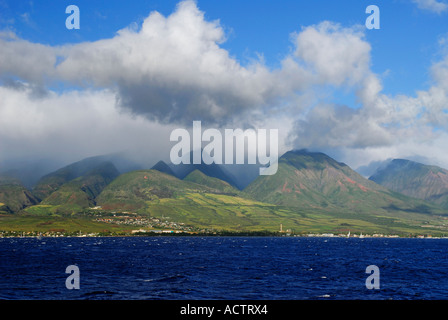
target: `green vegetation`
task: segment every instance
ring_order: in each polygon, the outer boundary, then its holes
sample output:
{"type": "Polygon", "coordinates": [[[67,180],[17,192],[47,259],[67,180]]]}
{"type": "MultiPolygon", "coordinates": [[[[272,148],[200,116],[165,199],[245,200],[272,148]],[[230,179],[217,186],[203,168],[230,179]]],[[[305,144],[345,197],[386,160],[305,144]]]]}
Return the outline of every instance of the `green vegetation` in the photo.
{"type": "Polygon", "coordinates": [[[90,233],[98,235],[124,235],[130,232],[130,226],[108,225],[95,221],[90,218],[81,216],[73,217],[69,216],[22,214],[14,215],[0,215],[0,232],[14,232],[18,235],[27,234],[38,235],[39,233],[57,235],[69,235],[90,234],[90,233]]]}
{"type": "Polygon", "coordinates": [[[412,197],[429,201],[440,205],[445,208],[448,208],[448,171],[439,167],[426,165],[408,160],[398,159],[394,159],[386,166],[376,171],[369,179],[389,189],[403,194],[412,197]]]}
{"type": "Polygon", "coordinates": [[[28,190],[18,181],[14,179],[7,177],[0,177],[0,213],[12,213],[17,212],[24,208],[38,203],[38,201],[29,190],[28,190]]]}
{"type": "MultiPolygon", "coordinates": [[[[0,232],[15,232],[73,234],[118,235],[145,234],[162,230],[191,233],[222,234],[279,234],[280,229],[286,234],[300,235],[329,233],[340,234],[355,233],[372,234],[395,234],[403,236],[426,235],[448,235],[448,229],[445,225],[446,212],[436,205],[391,191],[362,177],[344,164],[337,162],[324,154],[296,151],[287,153],[280,158],[278,172],[271,176],[260,176],[243,191],[238,190],[227,182],[207,175],[195,169],[182,179],[177,178],[162,164],[158,165],[165,173],[155,169],[132,171],[119,175],[111,163],[88,165],[68,166],[42,179],[38,189],[42,196],[45,184],[50,189],[55,188],[41,202],[25,205],[13,215],[4,195],[0,200],[0,232]]],[[[20,185],[8,183],[8,191],[20,185]]]]}
{"type": "Polygon", "coordinates": [[[184,178],[183,180],[193,182],[203,186],[206,186],[219,191],[220,192],[235,195],[237,195],[241,192],[235,188],[229,184],[229,183],[214,177],[210,177],[206,175],[197,169],[196,169],[184,178]]]}
{"type": "Polygon", "coordinates": [[[119,173],[115,167],[111,162],[104,161],[100,158],[89,158],[84,160],[77,162],[62,168],[41,178],[33,189],[33,194],[39,199],[43,200],[57,190],[63,185],[80,177],[87,177],[97,175],[102,176],[107,182],[107,183],[111,181],[119,175],[119,173]]]}
{"type": "Polygon", "coordinates": [[[346,165],[335,161],[331,158],[321,153],[311,153],[304,151],[288,152],[280,158],[277,174],[270,176],[260,176],[243,191],[255,199],[275,204],[285,206],[303,208],[311,208],[337,212],[341,211],[360,214],[378,214],[387,215],[392,217],[399,212],[414,212],[440,214],[446,214],[440,207],[391,191],[361,176],[346,165]]]}
{"type": "Polygon", "coordinates": [[[59,213],[65,213],[72,214],[84,211],[82,210],[96,205],[96,198],[102,191],[114,178],[118,176],[118,172],[111,163],[104,163],[99,166],[89,171],[82,176],[76,178],[64,184],[45,198],[40,204],[54,206],[54,210],[59,213]]]}
{"type": "Polygon", "coordinates": [[[97,198],[97,203],[107,210],[135,210],[139,212],[144,212],[147,202],[167,198],[172,198],[180,194],[187,192],[212,192],[217,190],[191,182],[181,180],[171,175],[160,172],[156,170],[140,170],[127,173],[121,175],[106,187],[103,191],[97,198]]]}

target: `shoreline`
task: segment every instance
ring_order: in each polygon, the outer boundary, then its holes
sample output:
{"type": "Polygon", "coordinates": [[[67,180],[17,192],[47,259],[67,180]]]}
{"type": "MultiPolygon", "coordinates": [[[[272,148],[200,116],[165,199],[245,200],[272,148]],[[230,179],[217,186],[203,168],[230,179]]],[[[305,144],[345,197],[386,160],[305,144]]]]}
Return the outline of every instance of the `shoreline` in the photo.
{"type": "Polygon", "coordinates": [[[360,236],[356,235],[347,236],[341,235],[316,234],[300,235],[294,235],[270,234],[272,235],[264,234],[252,234],[243,232],[241,233],[231,233],[217,234],[201,233],[193,234],[179,233],[175,234],[169,233],[164,234],[160,233],[132,235],[131,234],[125,235],[96,235],[92,234],[72,235],[44,235],[40,236],[32,235],[0,235],[0,239],[9,238],[15,238],[38,239],[43,240],[49,238],[142,238],[165,237],[235,237],[254,238],[258,237],[273,238],[322,238],[329,239],[327,238],[344,239],[360,239],[358,240],[367,239],[448,239],[448,236],[433,236],[429,235],[425,236],[422,235],[414,236],[384,235],[379,236],[367,235],[360,236]]]}

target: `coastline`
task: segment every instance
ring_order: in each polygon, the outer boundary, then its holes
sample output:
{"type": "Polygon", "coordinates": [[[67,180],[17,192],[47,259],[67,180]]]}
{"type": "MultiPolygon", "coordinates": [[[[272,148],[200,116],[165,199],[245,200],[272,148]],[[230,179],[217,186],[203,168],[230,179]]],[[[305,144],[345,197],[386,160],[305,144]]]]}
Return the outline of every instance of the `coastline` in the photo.
{"type": "Polygon", "coordinates": [[[371,235],[360,235],[356,234],[348,236],[341,234],[299,234],[295,235],[270,232],[226,232],[204,233],[163,233],[145,232],[147,233],[133,234],[115,234],[111,235],[87,234],[79,234],[63,235],[59,234],[39,235],[5,235],[0,232],[0,239],[7,238],[26,238],[35,239],[56,238],[116,238],[161,237],[251,237],[294,238],[327,238],[350,239],[448,239],[448,236],[417,235],[413,236],[377,234],[371,235]]]}

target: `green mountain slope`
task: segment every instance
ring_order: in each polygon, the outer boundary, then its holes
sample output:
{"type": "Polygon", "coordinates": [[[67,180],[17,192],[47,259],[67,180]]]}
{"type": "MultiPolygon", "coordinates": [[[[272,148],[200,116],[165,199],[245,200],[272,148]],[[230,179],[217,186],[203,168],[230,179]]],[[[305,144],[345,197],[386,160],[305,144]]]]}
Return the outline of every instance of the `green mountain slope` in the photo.
{"type": "Polygon", "coordinates": [[[169,174],[164,173],[157,170],[139,170],[126,173],[121,175],[106,187],[101,194],[97,197],[98,204],[107,209],[118,209],[137,210],[145,207],[147,201],[151,201],[159,199],[176,197],[178,193],[214,191],[213,189],[190,182],[181,180],[169,174]]]}
{"type": "Polygon", "coordinates": [[[48,174],[41,178],[33,189],[33,194],[38,198],[42,200],[46,198],[64,184],[84,175],[88,174],[90,171],[94,170],[100,166],[105,163],[111,163],[108,161],[104,161],[103,157],[91,157],[71,164],[64,167],[54,172],[48,174]]]}
{"type": "MultiPolygon", "coordinates": [[[[103,162],[93,169],[87,172],[83,175],[72,180],[62,185],[43,200],[39,205],[40,208],[49,208],[49,210],[54,213],[76,213],[81,211],[96,204],[96,198],[108,184],[114,180],[119,174],[119,173],[113,164],[109,162],[103,162]]],[[[32,212],[36,208],[31,208],[27,211],[32,212]]]]}
{"type": "Polygon", "coordinates": [[[448,209],[448,170],[435,166],[426,165],[413,161],[401,159],[394,159],[386,166],[377,170],[369,179],[389,189],[415,198],[422,199],[441,205],[448,209]]]}
{"type": "Polygon", "coordinates": [[[190,156],[190,164],[185,164],[171,165],[171,168],[177,178],[183,179],[191,173],[196,170],[198,170],[210,177],[213,177],[227,182],[234,187],[238,186],[237,180],[233,175],[233,174],[228,171],[224,165],[214,164],[216,163],[209,164],[205,164],[202,159],[200,164],[193,164],[193,154],[191,151],[190,156]]]}
{"type": "Polygon", "coordinates": [[[38,199],[35,198],[32,193],[21,184],[21,182],[15,179],[2,176],[4,177],[0,177],[0,212],[7,213],[15,213],[29,206],[34,205],[38,203],[38,199]]]}
{"type": "Polygon", "coordinates": [[[278,208],[274,205],[238,196],[239,191],[226,182],[213,177],[209,177],[198,170],[193,171],[183,180],[156,170],[142,170],[126,173],[121,175],[106,187],[97,199],[97,204],[102,207],[102,212],[112,212],[119,214],[124,212],[141,216],[161,218],[199,228],[241,231],[268,230],[272,231],[279,230],[280,224],[284,223],[285,229],[297,226],[294,221],[302,216],[299,212],[278,208]]]}
{"type": "Polygon", "coordinates": [[[397,194],[363,177],[346,165],[338,162],[323,153],[314,153],[302,150],[286,152],[279,160],[279,168],[277,174],[270,176],[260,176],[243,191],[256,199],[275,204],[285,206],[304,208],[318,208],[328,211],[343,211],[364,213],[401,211],[427,213],[434,209],[429,204],[397,194]]]}
{"type": "Polygon", "coordinates": [[[97,198],[97,204],[102,206],[103,213],[126,214],[155,217],[200,228],[232,230],[236,231],[249,230],[264,230],[277,231],[281,227],[299,232],[359,232],[410,233],[422,230],[428,226],[442,225],[442,219],[426,214],[434,208],[429,206],[417,208],[424,203],[392,192],[362,177],[345,165],[337,162],[325,155],[300,152],[292,152],[284,155],[280,160],[279,171],[274,176],[261,176],[244,192],[238,192],[226,182],[206,175],[198,170],[193,171],[183,180],[156,170],[144,170],[131,172],[121,175],[106,187],[97,198]]]}
{"type": "Polygon", "coordinates": [[[214,177],[210,177],[206,175],[202,172],[200,170],[196,169],[182,180],[196,183],[200,185],[209,187],[217,190],[223,193],[234,195],[241,193],[237,189],[232,186],[227,182],[214,177]]]}

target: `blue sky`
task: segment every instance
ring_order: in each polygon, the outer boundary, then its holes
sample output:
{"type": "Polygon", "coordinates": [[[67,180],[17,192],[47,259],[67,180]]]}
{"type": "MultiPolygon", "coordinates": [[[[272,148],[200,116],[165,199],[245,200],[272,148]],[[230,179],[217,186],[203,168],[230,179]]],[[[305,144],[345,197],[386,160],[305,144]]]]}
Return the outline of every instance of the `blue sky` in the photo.
{"type": "MultiPolygon", "coordinates": [[[[32,152],[54,154],[68,143],[72,147],[63,153],[64,161],[75,160],[98,153],[107,153],[132,145],[137,149],[158,149],[160,154],[167,154],[169,132],[175,127],[188,125],[193,120],[202,120],[214,126],[250,126],[281,127],[282,150],[305,147],[321,150],[355,167],[394,157],[407,157],[448,167],[448,157],[444,151],[448,138],[448,1],[444,0],[248,1],[168,1],[89,1],[85,0],[33,1],[0,0],[0,96],[5,102],[0,107],[0,149],[9,149],[14,157],[39,157],[32,152]],[[80,8],[80,30],[69,30],[65,27],[66,7],[73,4],[80,8]],[[366,7],[373,4],[380,8],[380,30],[369,30],[365,27],[366,7]],[[138,137],[155,135],[163,138],[138,143],[138,137]],[[73,135],[73,128],[83,128],[82,134],[73,135]],[[40,151],[33,147],[38,140],[40,151]]],[[[8,157],[2,152],[0,159],[8,157]]]]}

